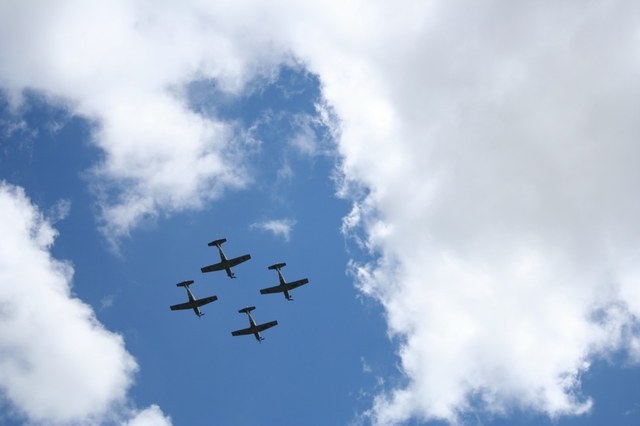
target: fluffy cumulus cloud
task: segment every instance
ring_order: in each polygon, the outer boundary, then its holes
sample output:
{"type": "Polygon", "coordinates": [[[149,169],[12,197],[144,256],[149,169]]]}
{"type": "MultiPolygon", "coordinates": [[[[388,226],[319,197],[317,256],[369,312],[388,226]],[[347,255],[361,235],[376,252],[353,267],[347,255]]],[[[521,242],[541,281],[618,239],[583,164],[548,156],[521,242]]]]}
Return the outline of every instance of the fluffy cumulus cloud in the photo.
{"type": "MultiPolygon", "coordinates": [[[[640,105],[640,85],[636,77],[640,66],[638,6],[630,2],[553,3],[536,2],[471,5],[458,2],[432,2],[421,14],[423,23],[398,30],[403,42],[363,58],[371,75],[369,93],[378,95],[377,107],[354,116],[378,125],[369,130],[345,119],[342,144],[345,177],[370,190],[345,221],[345,228],[363,227],[366,246],[381,257],[376,262],[353,266],[362,290],[377,299],[385,306],[390,334],[400,345],[401,366],[408,384],[378,397],[370,413],[377,424],[392,424],[414,417],[455,421],[466,411],[478,408],[505,414],[514,408],[531,409],[553,416],[585,413],[594,401],[580,394],[580,374],[588,369],[591,361],[614,350],[626,349],[632,360],[637,358],[637,327],[640,314],[639,272],[636,260],[640,254],[639,202],[640,172],[638,166],[640,129],[634,116],[640,105]]],[[[340,117],[340,99],[331,99],[340,117]]]]}
{"type": "Polygon", "coordinates": [[[201,207],[203,202],[218,197],[227,188],[243,187],[248,179],[240,162],[242,141],[236,135],[234,126],[195,113],[188,108],[183,84],[199,78],[215,78],[223,91],[234,93],[240,91],[246,78],[271,69],[268,57],[271,49],[258,39],[248,39],[242,34],[257,31],[258,27],[246,22],[249,27],[231,26],[225,21],[224,8],[218,13],[195,4],[186,9],[175,3],[103,1],[86,4],[81,1],[64,0],[55,2],[28,1],[22,2],[3,2],[0,6],[0,60],[4,64],[0,73],[0,82],[11,99],[19,99],[21,91],[27,88],[39,91],[55,102],[95,122],[94,142],[104,150],[104,160],[94,168],[95,190],[99,195],[104,233],[113,239],[124,236],[141,221],[165,213],[201,207]]]}
{"type": "MultiPolygon", "coordinates": [[[[406,385],[379,395],[370,412],[373,423],[392,424],[413,417],[454,421],[465,411],[479,408],[505,414],[515,407],[539,411],[552,416],[584,413],[593,402],[580,394],[580,376],[598,356],[620,349],[639,359],[637,328],[640,311],[639,271],[634,262],[639,253],[640,131],[635,114],[639,109],[640,26],[637,1],[497,1],[472,4],[464,1],[336,2],[190,2],[60,1],[56,3],[29,1],[0,3],[0,84],[13,95],[30,86],[96,122],[95,143],[105,151],[104,161],[95,168],[106,230],[123,236],[144,217],[200,206],[229,187],[240,187],[250,179],[242,170],[241,147],[232,124],[191,112],[180,88],[193,79],[212,78],[229,94],[240,94],[248,80],[293,57],[321,78],[323,98],[341,120],[334,130],[341,158],[342,196],[354,198],[354,208],[344,223],[379,260],[352,266],[360,289],[384,305],[390,336],[397,343],[406,385]]],[[[311,146],[294,138],[291,142],[305,152],[311,146]]]]}
{"type": "MultiPolygon", "coordinates": [[[[126,394],[138,367],[134,359],[125,349],[122,337],[105,329],[97,320],[91,307],[72,296],[70,286],[73,270],[70,264],[52,258],[49,251],[57,233],[27,198],[22,189],[2,182],[0,188],[0,323],[0,393],[16,414],[39,424],[89,424],[114,415],[114,409],[127,406],[126,394]]],[[[159,411],[158,407],[152,407],[148,417],[159,411]]]]}

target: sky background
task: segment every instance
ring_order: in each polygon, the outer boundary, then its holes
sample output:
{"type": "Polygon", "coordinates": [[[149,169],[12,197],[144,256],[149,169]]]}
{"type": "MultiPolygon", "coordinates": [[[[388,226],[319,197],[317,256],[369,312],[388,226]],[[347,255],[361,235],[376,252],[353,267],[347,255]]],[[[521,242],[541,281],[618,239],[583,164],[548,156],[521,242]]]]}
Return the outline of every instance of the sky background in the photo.
{"type": "Polygon", "coordinates": [[[12,425],[123,424],[135,426],[207,424],[428,425],[634,425],[640,423],[640,272],[636,260],[640,252],[640,124],[640,30],[639,7],[632,1],[518,2],[303,2],[237,2],[59,1],[3,2],[0,7],[0,423],[12,425]],[[202,274],[198,269],[218,261],[217,250],[206,243],[223,237],[228,258],[250,253],[253,259],[234,268],[235,281],[222,272],[202,274]],[[191,279],[195,297],[218,296],[199,319],[190,311],[171,312],[168,306],[188,300],[176,283],[191,279]],[[277,285],[277,275],[266,266],[284,261],[286,280],[309,279],[309,284],[292,291],[293,303],[279,295],[260,295],[259,289],[277,285]],[[254,306],[256,322],[278,321],[259,345],[252,336],[232,337],[230,332],[248,326],[244,306],[254,306]]]}

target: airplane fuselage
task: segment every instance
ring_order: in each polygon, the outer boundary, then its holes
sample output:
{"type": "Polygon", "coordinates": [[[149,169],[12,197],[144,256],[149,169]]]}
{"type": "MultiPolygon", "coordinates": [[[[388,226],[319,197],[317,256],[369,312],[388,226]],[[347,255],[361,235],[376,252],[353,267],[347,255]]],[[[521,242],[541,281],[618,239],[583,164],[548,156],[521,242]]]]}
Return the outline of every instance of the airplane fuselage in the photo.
{"type": "Polygon", "coordinates": [[[229,277],[233,279],[237,277],[235,275],[231,270],[227,263],[227,266],[225,266],[225,270],[228,276],[229,277]]]}
{"type": "Polygon", "coordinates": [[[219,251],[220,259],[221,259],[220,263],[223,267],[230,278],[236,278],[234,273],[232,272],[228,261],[226,256],[223,251],[220,244],[216,244],[219,251]]]}
{"type": "Polygon", "coordinates": [[[279,277],[280,286],[283,288],[283,292],[285,297],[287,301],[293,301],[286,286],[287,283],[282,274],[280,268],[277,268],[277,272],[279,277]]]}
{"type": "Polygon", "coordinates": [[[255,338],[260,342],[262,341],[262,337],[261,337],[256,325],[256,324],[250,313],[251,312],[247,312],[248,318],[249,316],[250,328],[251,328],[255,338]]]}
{"type": "Polygon", "coordinates": [[[188,294],[189,303],[190,303],[193,310],[195,314],[199,317],[203,316],[202,315],[201,311],[200,311],[198,306],[195,303],[195,298],[187,285],[185,288],[188,294]]]}

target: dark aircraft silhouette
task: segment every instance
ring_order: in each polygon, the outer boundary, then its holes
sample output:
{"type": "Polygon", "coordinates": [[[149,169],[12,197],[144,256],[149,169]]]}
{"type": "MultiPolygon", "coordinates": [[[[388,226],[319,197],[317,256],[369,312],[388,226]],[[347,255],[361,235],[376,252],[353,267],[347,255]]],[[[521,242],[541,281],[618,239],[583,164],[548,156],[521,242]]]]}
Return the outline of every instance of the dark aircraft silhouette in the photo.
{"type": "Polygon", "coordinates": [[[243,335],[253,334],[258,342],[262,343],[260,342],[265,339],[260,335],[260,332],[272,327],[278,325],[278,321],[272,321],[264,324],[256,325],[256,324],[251,315],[250,312],[255,309],[255,305],[251,307],[247,307],[239,310],[238,313],[246,313],[248,316],[250,324],[250,327],[232,332],[232,336],[236,336],[243,335]]]}
{"type": "Polygon", "coordinates": [[[186,289],[189,300],[188,302],[174,305],[170,306],[170,310],[178,310],[193,309],[195,313],[199,318],[205,313],[201,313],[199,307],[205,305],[214,301],[218,300],[217,296],[212,296],[196,300],[188,286],[195,282],[193,280],[189,280],[177,284],[178,287],[183,287],[186,289]]]}
{"type": "Polygon", "coordinates": [[[259,290],[261,294],[270,294],[282,292],[288,301],[293,301],[289,293],[289,291],[296,288],[308,283],[310,281],[306,278],[288,283],[285,280],[282,274],[280,269],[286,265],[286,263],[279,263],[268,267],[269,270],[276,270],[278,274],[280,284],[276,286],[263,289],[259,290]]]}
{"type": "Polygon", "coordinates": [[[209,243],[208,246],[215,246],[218,248],[221,261],[218,263],[201,268],[201,270],[203,273],[215,271],[225,270],[227,274],[230,278],[236,278],[234,273],[232,273],[231,268],[252,258],[249,254],[248,254],[231,259],[227,259],[221,247],[222,243],[226,242],[226,239],[219,239],[209,243]]]}

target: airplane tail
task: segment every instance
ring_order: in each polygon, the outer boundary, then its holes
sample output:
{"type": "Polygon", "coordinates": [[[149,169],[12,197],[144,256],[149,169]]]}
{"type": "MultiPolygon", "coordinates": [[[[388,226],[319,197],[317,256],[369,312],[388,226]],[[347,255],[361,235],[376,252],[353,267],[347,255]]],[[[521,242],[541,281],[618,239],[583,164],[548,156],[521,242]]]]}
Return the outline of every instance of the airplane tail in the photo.
{"type": "Polygon", "coordinates": [[[277,270],[281,268],[286,266],[286,263],[279,263],[272,265],[267,268],[270,270],[277,270]]]}
{"type": "Polygon", "coordinates": [[[226,238],[221,239],[215,240],[209,243],[208,242],[208,246],[218,246],[219,248],[219,245],[227,241],[226,238]]]}
{"type": "Polygon", "coordinates": [[[238,312],[241,313],[249,313],[249,312],[254,310],[255,308],[255,306],[250,306],[252,307],[247,307],[239,310],[238,312]]]}
{"type": "Polygon", "coordinates": [[[192,280],[187,280],[189,281],[184,281],[177,284],[178,287],[187,287],[195,282],[192,280]]]}

